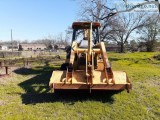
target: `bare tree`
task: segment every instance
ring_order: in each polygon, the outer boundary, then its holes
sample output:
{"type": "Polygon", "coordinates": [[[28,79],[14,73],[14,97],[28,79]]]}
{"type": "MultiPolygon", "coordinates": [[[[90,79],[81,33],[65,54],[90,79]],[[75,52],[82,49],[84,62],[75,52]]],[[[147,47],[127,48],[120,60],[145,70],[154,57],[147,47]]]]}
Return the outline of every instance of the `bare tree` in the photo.
{"type": "Polygon", "coordinates": [[[32,43],[40,44],[44,44],[48,49],[50,49],[54,40],[52,40],[48,38],[43,38],[45,39],[41,39],[33,41],[32,43]]]}
{"type": "Polygon", "coordinates": [[[138,44],[135,40],[131,40],[130,43],[130,49],[133,53],[134,52],[138,50],[138,44]]]}
{"type": "MultiPolygon", "coordinates": [[[[98,19],[102,20],[111,18],[111,17],[121,13],[131,12],[132,11],[138,7],[143,5],[154,4],[156,5],[158,10],[159,10],[159,15],[160,13],[160,4],[159,0],[142,0],[145,1],[141,3],[137,3],[137,5],[132,6],[134,7],[129,8],[127,7],[128,1],[131,1],[129,0],[123,0],[124,4],[125,2],[126,8],[127,9],[122,10],[118,10],[115,8],[111,8],[106,5],[108,4],[104,4],[103,7],[104,7],[108,10],[110,10],[110,12],[106,15],[102,17],[100,17],[97,15],[93,13],[92,12],[92,16],[96,17],[98,19]]],[[[93,3],[99,0],[92,0],[93,3]]]]}
{"type": "Polygon", "coordinates": [[[31,42],[33,43],[40,44],[44,44],[47,48],[48,49],[52,49],[54,44],[56,43],[56,38],[52,35],[47,35],[49,36],[42,38],[44,39],[39,39],[31,42]]]}
{"type": "Polygon", "coordinates": [[[127,6],[127,0],[123,0],[126,6],[126,9],[124,10],[117,10],[116,8],[112,8],[108,7],[108,0],[80,0],[81,2],[81,9],[79,15],[81,16],[80,20],[85,21],[101,22],[100,36],[102,41],[111,40],[116,41],[121,47],[120,52],[124,52],[124,47],[127,42],[128,44],[128,39],[132,33],[132,32],[138,28],[143,27],[145,23],[144,16],[144,14],[139,14],[135,15],[130,13],[124,14],[126,12],[130,12],[135,9],[139,6],[149,4],[155,4],[159,9],[160,7],[158,0],[151,0],[153,1],[148,0],[138,4],[129,9],[127,6]]]}
{"type": "Polygon", "coordinates": [[[98,18],[102,18],[106,16],[110,13],[112,9],[106,9],[105,4],[106,6],[107,0],[83,0],[82,2],[81,0],[80,6],[81,4],[81,9],[79,13],[80,19],[78,20],[83,21],[98,22],[100,22],[101,23],[100,34],[101,41],[104,41],[105,40],[107,35],[109,34],[111,29],[110,30],[110,26],[113,26],[115,22],[116,24],[116,19],[112,18],[108,19],[100,19],[98,18]]]}
{"type": "Polygon", "coordinates": [[[112,31],[111,34],[108,35],[108,39],[109,39],[116,42],[120,45],[120,51],[118,52],[124,52],[125,50],[125,43],[126,45],[129,41],[129,38],[133,32],[135,35],[134,31],[137,29],[147,25],[151,23],[145,22],[148,21],[146,20],[151,18],[146,18],[145,13],[136,14],[130,13],[128,14],[123,14],[119,15],[118,20],[119,20],[117,24],[112,27],[112,31]]]}
{"type": "Polygon", "coordinates": [[[57,38],[56,45],[60,46],[61,45],[67,46],[68,44],[68,40],[65,38],[64,37],[62,33],[59,33],[57,36],[57,38]]]}
{"type": "Polygon", "coordinates": [[[24,40],[20,42],[24,44],[26,44],[30,42],[28,40],[24,40]]]}
{"type": "Polygon", "coordinates": [[[157,35],[160,34],[160,27],[159,23],[160,21],[159,17],[155,16],[157,15],[152,15],[151,18],[153,18],[148,20],[149,23],[151,23],[147,25],[138,30],[138,31],[136,32],[140,34],[140,38],[139,38],[141,42],[146,47],[146,51],[149,52],[155,51],[154,50],[155,48],[158,40],[157,35]]]}
{"type": "Polygon", "coordinates": [[[66,40],[68,44],[71,43],[73,31],[71,26],[69,26],[65,31],[65,42],[66,40]]]}

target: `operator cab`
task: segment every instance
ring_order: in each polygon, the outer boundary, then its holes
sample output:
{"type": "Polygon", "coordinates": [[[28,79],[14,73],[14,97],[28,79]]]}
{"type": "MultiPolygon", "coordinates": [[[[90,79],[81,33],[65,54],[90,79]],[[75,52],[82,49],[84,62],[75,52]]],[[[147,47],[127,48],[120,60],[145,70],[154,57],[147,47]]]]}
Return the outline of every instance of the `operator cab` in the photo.
{"type": "MultiPolygon", "coordinates": [[[[75,22],[72,24],[73,32],[72,42],[75,41],[78,43],[80,48],[87,48],[88,46],[88,38],[89,40],[88,35],[88,33],[91,28],[91,22],[75,22]]],[[[94,45],[100,42],[99,33],[99,31],[100,23],[94,22],[92,22],[92,34],[93,42],[92,40],[93,44],[91,45],[95,46],[94,45]]]]}
{"type": "MultiPolygon", "coordinates": [[[[89,38],[88,33],[91,28],[91,22],[73,22],[72,27],[73,31],[72,40],[72,44],[75,40],[78,44],[79,49],[80,48],[85,48],[85,50],[88,46],[88,42],[89,38]]],[[[96,22],[92,22],[92,47],[96,46],[94,45],[100,42],[100,38],[99,33],[100,23],[96,22]]],[[[70,59],[71,50],[71,46],[67,46],[66,51],[67,53],[66,58],[69,59],[70,59]]]]}

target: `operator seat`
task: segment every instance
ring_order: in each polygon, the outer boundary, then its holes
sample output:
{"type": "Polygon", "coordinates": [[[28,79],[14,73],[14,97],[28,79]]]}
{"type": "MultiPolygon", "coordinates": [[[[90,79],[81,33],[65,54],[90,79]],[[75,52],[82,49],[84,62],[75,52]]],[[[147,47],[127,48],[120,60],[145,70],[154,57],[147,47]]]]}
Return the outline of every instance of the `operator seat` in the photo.
{"type": "MultiPolygon", "coordinates": [[[[79,44],[79,48],[88,48],[88,39],[87,38],[83,38],[83,40],[81,40],[79,44]]],[[[92,48],[94,45],[93,40],[92,42],[92,48]]]]}

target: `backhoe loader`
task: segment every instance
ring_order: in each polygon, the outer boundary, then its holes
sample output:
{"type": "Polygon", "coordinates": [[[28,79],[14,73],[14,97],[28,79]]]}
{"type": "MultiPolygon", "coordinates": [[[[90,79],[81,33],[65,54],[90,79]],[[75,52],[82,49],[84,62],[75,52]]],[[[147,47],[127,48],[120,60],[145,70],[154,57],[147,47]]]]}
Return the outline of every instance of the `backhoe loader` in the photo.
{"type": "Polygon", "coordinates": [[[52,75],[50,79],[49,85],[55,92],[59,90],[87,90],[91,92],[91,91],[96,90],[118,90],[118,91],[126,89],[129,93],[129,91],[132,87],[132,85],[125,71],[113,71],[109,61],[108,58],[104,42],[100,41],[100,37],[99,33],[100,23],[96,22],[75,22],[72,24],[73,32],[72,39],[72,43],[68,50],[67,49],[66,63],[61,66],[61,70],[57,71],[53,71],[52,75]]]}

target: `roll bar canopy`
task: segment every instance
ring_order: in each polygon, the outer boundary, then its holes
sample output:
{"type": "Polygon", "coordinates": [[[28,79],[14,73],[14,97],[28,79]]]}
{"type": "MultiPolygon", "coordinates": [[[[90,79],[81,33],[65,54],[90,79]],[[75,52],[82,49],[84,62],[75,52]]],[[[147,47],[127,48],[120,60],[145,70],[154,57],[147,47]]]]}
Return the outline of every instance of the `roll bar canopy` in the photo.
{"type": "MultiPolygon", "coordinates": [[[[91,22],[73,22],[72,27],[74,29],[90,29],[91,22]]],[[[101,26],[100,23],[96,22],[92,22],[92,29],[95,29],[101,26]]]]}

